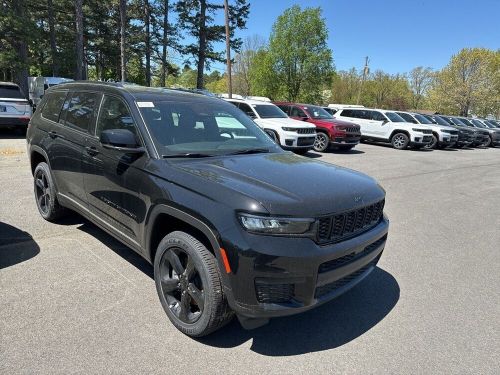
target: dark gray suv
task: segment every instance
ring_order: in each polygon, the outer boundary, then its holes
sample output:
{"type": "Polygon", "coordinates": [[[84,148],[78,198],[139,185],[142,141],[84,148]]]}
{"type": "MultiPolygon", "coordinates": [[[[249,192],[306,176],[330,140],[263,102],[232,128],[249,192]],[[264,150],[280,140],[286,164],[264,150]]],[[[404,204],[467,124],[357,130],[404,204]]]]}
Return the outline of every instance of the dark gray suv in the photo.
{"type": "Polygon", "coordinates": [[[26,135],[34,180],[34,191],[39,212],[47,220],[56,220],[69,210],[76,211],[153,263],[157,291],[162,305],[169,318],[178,329],[191,336],[203,336],[219,328],[236,315],[245,328],[254,328],[267,322],[269,318],[298,313],[333,299],[365,278],[375,267],[385,246],[389,222],[383,213],[385,192],[372,178],[354,171],[295,155],[280,148],[248,117],[236,107],[222,100],[198,94],[115,84],[82,82],[59,85],[48,90],[32,119],[26,135]]]}

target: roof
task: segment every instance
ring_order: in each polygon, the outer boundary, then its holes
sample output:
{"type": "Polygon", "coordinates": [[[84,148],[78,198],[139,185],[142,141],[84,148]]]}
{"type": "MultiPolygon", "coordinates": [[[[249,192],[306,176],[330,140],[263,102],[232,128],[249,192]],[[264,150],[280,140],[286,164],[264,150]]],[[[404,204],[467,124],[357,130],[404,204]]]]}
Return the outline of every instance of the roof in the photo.
{"type": "Polygon", "coordinates": [[[135,100],[142,101],[163,100],[184,98],[188,100],[196,99],[199,100],[214,100],[219,101],[220,99],[191,92],[164,88],[148,87],[127,83],[111,82],[89,81],[75,81],[65,83],[49,88],[48,91],[52,91],[72,89],[86,90],[98,90],[102,92],[109,93],[128,94],[132,96],[135,100]]]}
{"type": "Polygon", "coordinates": [[[226,98],[223,100],[230,101],[245,103],[253,105],[276,105],[274,104],[266,101],[247,99],[234,99],[236,98],[228,99],[226,98]]]}

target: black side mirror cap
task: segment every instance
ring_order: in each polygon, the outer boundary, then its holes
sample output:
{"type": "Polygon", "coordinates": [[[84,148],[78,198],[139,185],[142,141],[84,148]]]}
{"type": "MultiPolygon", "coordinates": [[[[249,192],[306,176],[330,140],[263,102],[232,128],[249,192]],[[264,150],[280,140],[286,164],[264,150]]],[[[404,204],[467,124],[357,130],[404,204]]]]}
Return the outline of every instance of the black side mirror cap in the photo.
{"type": "Polygon", "coordinates": [[[110,129],[106,130],[103,130],[100,135],[100,141],[102,145],[106,148],[124,152],[129,153],[144,153],[145,149],[139,145],[135,134],[129,130],[125,129],[110,129]]]}

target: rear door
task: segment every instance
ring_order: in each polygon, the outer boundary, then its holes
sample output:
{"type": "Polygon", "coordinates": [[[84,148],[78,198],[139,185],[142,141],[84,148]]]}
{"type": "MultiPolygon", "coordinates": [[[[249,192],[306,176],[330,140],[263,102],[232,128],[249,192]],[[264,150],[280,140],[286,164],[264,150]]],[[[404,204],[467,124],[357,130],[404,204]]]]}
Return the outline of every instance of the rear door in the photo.
{"type": "Polygon", "coordinates": [[[379,138],[388,139],[392,128],[388,119],[382,112],[373,110],[369,112],[371,116],[370,125],[370,131],[374,137],[379,138]]]}
{"type": "Polygon", "coordinates": [[[49,135],[53,140],[50,148],[48,151],[53,175],[56,181],[58,192],[75,203],[86,208],[86,195],[84,187],[84,182],[82,170],[82,159],[89,132],[94,126],[96,119],[98,106],[101,99],[101,94],[90,92],[70,92],[66,97],[59,118],[58,123],[54,123],[49,131],[49,135]]]}
{"type": "Polygon", "coordinates": [[[91,212],[112,227],[119,230],[132,245],[139,246],[141,230],[140,225],[144,219],[146,211],[146,204],[140,191],[144,174],[141,170],[148,159],[147,153],[141,154],[128,154],[122,151],[103,147],[99,140],[100,135],[103,130],[120,129],[126,129],[131,131],[135,134],[138,141],[142,141],[129,107],[123,99],[117,96],[105,94],[103,98],[94,134],[87,139],[83,161],[84,179],[83,183],[87,194],[87,198],[91,212]]]}
{"type": "Polygon", "coordinates": [[[363,136],[373,136],[371,116],[371,111],[362,109],[344,109],[334,115],[335,117],[346,121],[350,121],[360,126],[360,131],[363,136]]]}

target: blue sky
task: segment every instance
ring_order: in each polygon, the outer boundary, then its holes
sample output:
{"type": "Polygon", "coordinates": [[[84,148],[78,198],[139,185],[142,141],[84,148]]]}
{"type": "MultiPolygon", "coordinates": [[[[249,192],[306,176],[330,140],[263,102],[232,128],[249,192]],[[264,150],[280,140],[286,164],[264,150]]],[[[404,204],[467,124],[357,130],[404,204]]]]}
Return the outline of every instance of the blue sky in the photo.
{"type": "Polygon", "coordinates": [[[500,49],[500,0],[398,0],[314,0],[304,1],[282,0],[250,0],[251,12],[247,24],[247,29],[238,31],[238,35],[243,36],[257,34],[262,36],[267,40],[274,21],[287,8],[295,4],[305,7],[321,7],[329,29],[329,45],[333,52],[334,61],[337,70],[346,70],[354,66],[361,68],[364,62],[364,56],[370,56],[370,70],[381,69],[390,73],[404,73],[419,65],[439,69],[446,65],[452,55],[465,47],[484,47],[492,49],[500,49]]]}

